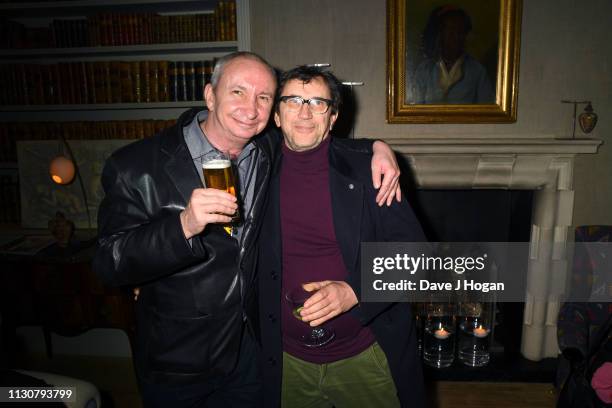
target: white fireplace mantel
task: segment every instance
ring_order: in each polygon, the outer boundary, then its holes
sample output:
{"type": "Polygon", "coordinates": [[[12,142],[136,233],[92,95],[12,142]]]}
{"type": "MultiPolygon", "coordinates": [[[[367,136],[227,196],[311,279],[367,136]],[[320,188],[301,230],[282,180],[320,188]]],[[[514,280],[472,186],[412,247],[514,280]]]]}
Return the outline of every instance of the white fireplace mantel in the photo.
{"type": "Polygon", "coordinates": [[[603,141],[595,139],[513,138],[458,138],[454,139],[426,138],[388,139],[390,146],[408,160],[416,186],[426,189],[529,189],[534,191],[531,227],[530,251],[522,342],[522,353],[526,358],[537,361],[545,357],[556,357],[558,353],[556,326],[559,304],[558,295],[563,290],[567,275],[567,255],[561,251],[551,251],[552,243],[557,248],[568,242],[568,235],[572,220],[574,198],[573,183],[574,158],[578,154],[595,154],[603,141]]]}
{"type": "Polygon", "coordinates": [[[386,140],[396,152],[407,154],[496,154],[500,153],[507,154],[567,154],[596,153],[598,148],[602,141],[597,139],[579,139],[529,138],[449,138],[445,139],[435,138],[413,138],[409,139],[392,139],[386,140]]]}

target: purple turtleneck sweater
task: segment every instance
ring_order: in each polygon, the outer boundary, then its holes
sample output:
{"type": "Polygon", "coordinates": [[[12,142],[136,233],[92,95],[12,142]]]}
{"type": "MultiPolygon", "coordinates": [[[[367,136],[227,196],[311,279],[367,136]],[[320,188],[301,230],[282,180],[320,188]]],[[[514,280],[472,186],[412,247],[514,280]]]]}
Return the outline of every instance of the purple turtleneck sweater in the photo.
{"type": "Polygon", "coordinates": [[[310,331],[310,327],[293,316],[291,305],[285,299],[285,295],[292,289],[306,282],[329,280],[347,281],[348,274],[335,234],[332,211],[329,178],[329,163],[328,154],[330,142],[329,137],[313,150],[301,152],[292,151],[283,144],[282,149],[283,156],[280,177],[280,212],[282,243],[282,309],[283,349],[288,353],[303,360],[319,364],[332,362],[359,354],[373,343],[375,339],[370,329],[361,325],[357,318],[348,313],[343,313],[327,323],[335,332],[335,338],[326,345],[316,348],[308,348],[302,345],[300,336],[310,331]]]}

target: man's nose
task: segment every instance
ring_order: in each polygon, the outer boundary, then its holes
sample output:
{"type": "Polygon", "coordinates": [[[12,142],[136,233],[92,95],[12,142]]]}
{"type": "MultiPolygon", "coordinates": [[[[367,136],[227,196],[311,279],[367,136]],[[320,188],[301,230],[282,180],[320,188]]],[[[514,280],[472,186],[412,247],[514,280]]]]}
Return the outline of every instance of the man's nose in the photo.
{"type": "Polygon", "coordinates": [[[244,105],[244,110],[246,115],[248,119],[255,119],[258,115],[258,111],[257,98],[248,98],[244,105]]]}
{"type": "Polygon", "coordinates": [[[300,107],[298,114],[299,117],[302,118],[308,118],[312,117],[312,112],[311,112],[309,104],[305,103],[303,103],[300,107]]]}

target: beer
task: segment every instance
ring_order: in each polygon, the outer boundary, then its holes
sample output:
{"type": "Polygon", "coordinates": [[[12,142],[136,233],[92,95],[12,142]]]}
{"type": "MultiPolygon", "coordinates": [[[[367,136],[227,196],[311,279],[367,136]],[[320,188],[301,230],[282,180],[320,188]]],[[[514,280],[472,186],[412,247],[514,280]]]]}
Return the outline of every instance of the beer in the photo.
{"type": "Polygon", "coordinates": [[[235,189],[231,164],[230,160],[216,159],[202,164],[205,184],[207,188],[213,188],[226,191],[235,196],[235,189]]]}
{"type": "MultiPolygon", "coordinates": [[[[224,158],[222,154],[218,154],[217,157],[213,158],[202,163],[203,173],[205,186],[208,188],[213,188],[225,191],[235,196],[236,196],[235,181],[233,174],[231,162],[228,158],[224,158]]],[[[232,222],[238,222],[240,218],[238,209],[232,218],[232,222]]]]}

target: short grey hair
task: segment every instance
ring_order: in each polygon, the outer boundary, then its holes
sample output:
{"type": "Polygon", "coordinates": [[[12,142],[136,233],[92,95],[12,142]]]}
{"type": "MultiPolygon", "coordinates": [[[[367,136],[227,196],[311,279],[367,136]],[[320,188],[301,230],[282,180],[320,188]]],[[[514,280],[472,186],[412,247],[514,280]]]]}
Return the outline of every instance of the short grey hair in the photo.
{"type": "Polygon", "coordinates": [[[242,58],[258,62],[265,66],[269,71],[271,75],[274,78],[276,86],[277,75],[275,70],[265,59],[258,55],[254,53],[246,51],[240,51],[238,52],[230,53],[217,60],[211,77],[211,84],[214,90],[215,89],[224,71],[226,65],[233,60],[240,58],[242,58]]]}

